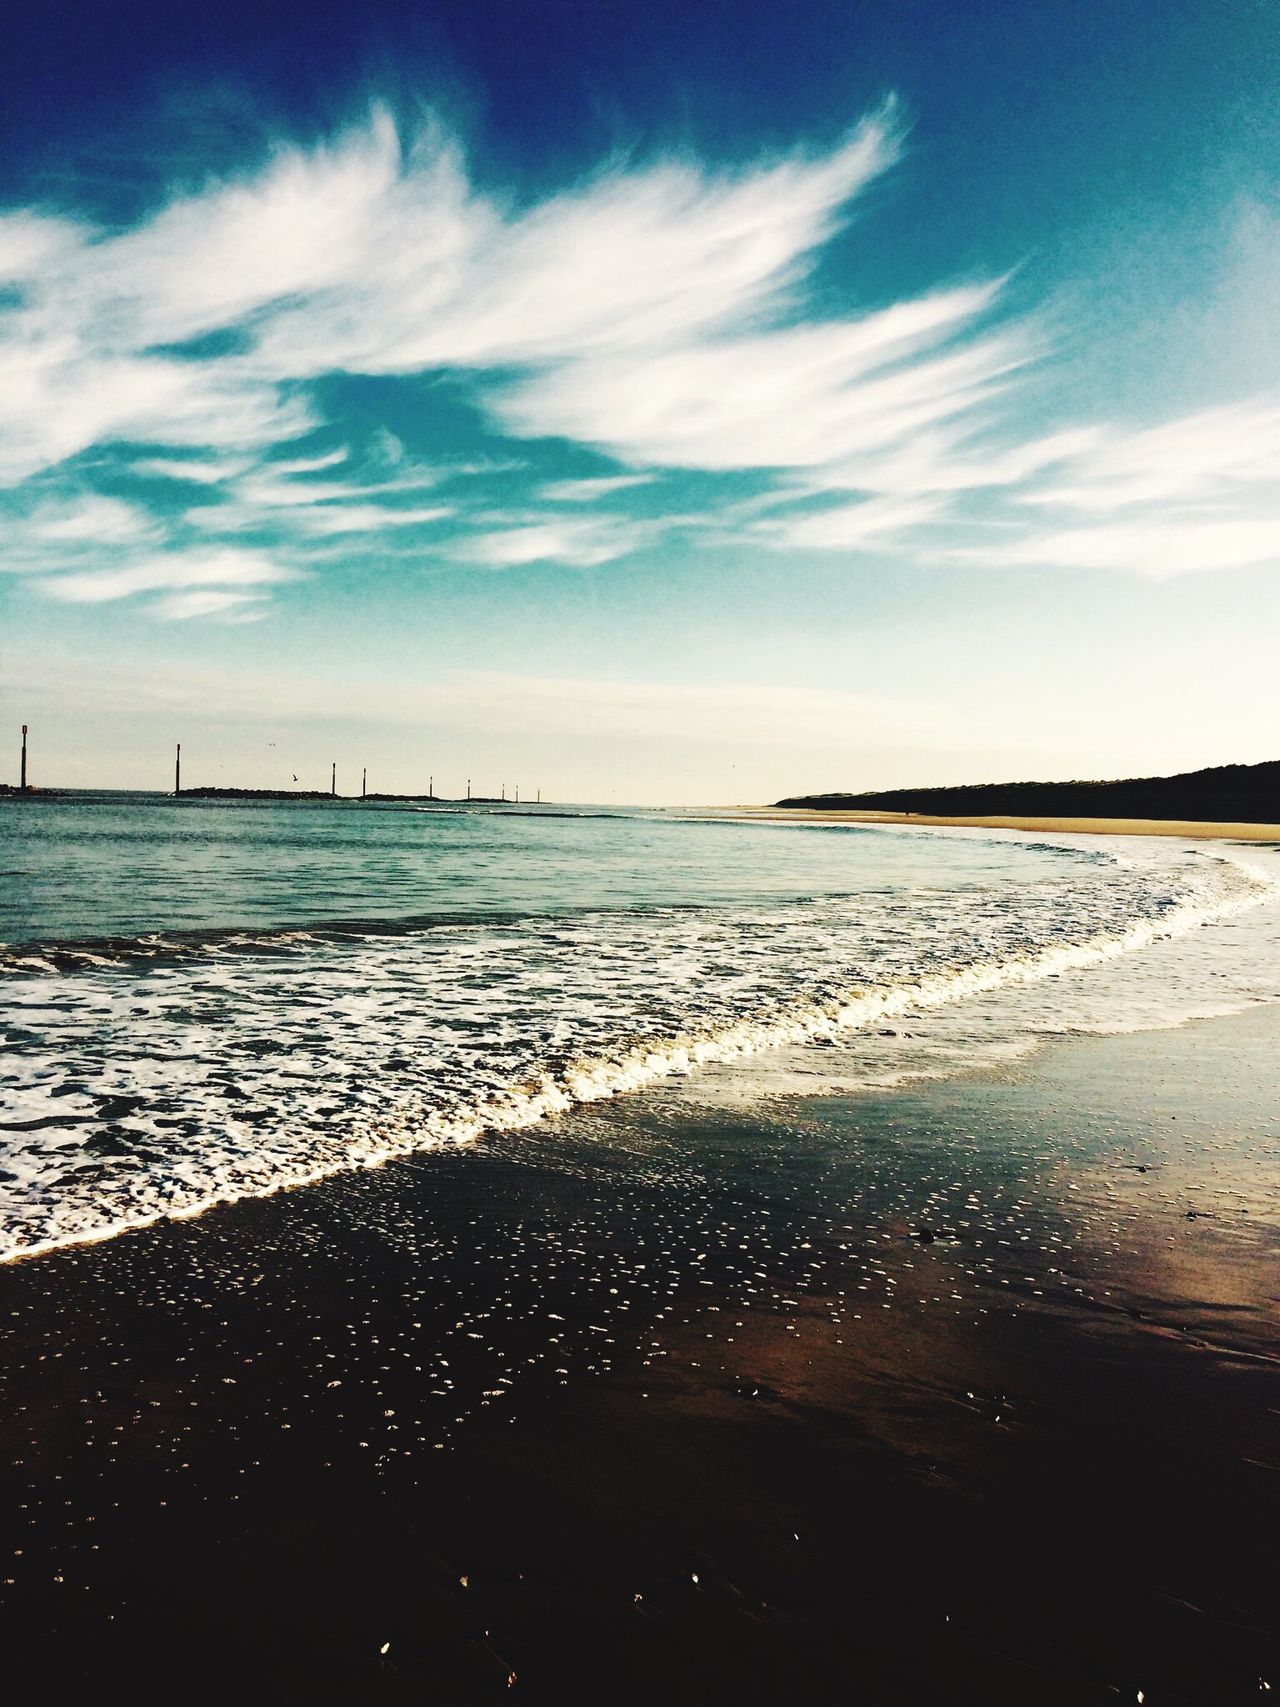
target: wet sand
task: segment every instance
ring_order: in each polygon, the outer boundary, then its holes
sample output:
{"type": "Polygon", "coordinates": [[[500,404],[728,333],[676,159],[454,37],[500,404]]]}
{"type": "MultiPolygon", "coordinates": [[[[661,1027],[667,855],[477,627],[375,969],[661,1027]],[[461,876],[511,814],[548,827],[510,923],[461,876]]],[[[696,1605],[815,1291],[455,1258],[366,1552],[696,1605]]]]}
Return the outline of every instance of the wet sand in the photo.
{"type": "Polygon", "coordinates": [[[856,1098],[824,1094],[822,1050],[812,1050],[814,1096],[719,1112],[667,1085],[468,1152],[429,1156],[0,1270],[0,1319],[8,1328],[1,1421],[6,1466],[0,1616],[9,1689],[60,1701],[116,1685],[134,1702],[842,1702],[1234,1703],[1280,1687],[1274,1548],[1278,1511],[1280,1121],[1273,1090],[1280,1007],[1168,1032],[1062,1040],[1004,1070],[856,1098]]]}
{"type": "Polygon", "coordinates": [[[764,822],[830,824],[841,823],[1021,830],[1045,833],[1170,836],[1189,839],[1225,839],[1250,842],[1280,842],[1280,823],[1261,823],[1050,816],[945,816],[922,813],[809,809],[746,806],[724,810],[721,815],[764,822]]]}

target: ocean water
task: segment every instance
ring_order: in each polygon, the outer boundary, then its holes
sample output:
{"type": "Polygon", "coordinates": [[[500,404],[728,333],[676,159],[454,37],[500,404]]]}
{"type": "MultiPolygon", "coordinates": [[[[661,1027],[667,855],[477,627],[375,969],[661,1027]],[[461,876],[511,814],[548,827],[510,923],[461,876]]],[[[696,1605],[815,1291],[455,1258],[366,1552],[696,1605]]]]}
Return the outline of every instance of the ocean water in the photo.
{"type": "Polygon", "coordinates": [[[772,1091],[869,1087],[964,1069],[1063,1030],[1159,1025],[1279,997],[1280,865],[1273,850],[1170,841],[752,824],[644,812],[188,802],[154,796],[89,795],[0,804],[0,1261],[387,1160],[532,1125],[585,1102],[686,1075],[694,1095],[731,1097],[744,1063],[773,1063],[772,1091]]]}

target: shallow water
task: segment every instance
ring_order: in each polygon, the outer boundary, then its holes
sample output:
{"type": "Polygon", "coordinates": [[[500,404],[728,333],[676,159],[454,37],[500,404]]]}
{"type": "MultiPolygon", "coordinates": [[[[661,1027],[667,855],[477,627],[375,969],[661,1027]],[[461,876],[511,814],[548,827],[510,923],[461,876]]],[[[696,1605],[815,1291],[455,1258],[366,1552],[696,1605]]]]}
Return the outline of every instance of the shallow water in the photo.
{"type": "MultiPolygon", "coordinates": [[[[409,928],[454,921],[553,916],[592,910],[738,902],[935,883],[938,859],[915,838],[865,830],[806,833],[785,827],[684,820],[670,814],[585,807],[365,806],[353,801],[288,803],[193,801],[146,795],[70,794],[55,800],[3,802],[0,818],[0,945],[42,944],[50,956],[148,954],[209,946],[241,932],[255,940],[310,925],[409,928]]],[[[943,877],[950,888],[1030,881],[1061,866],[1062,854],[1044,846],[1011,865],[987,843],[953,850],[943,877]]]]}
{"type": "Polygon", "coordinates": [[[948,1071],[1077,1024],[1119,1030],[1271,998],[1269,961],[1243,951],[1260,936],[1231,937],[1232,922],[1270,916],[1277,891],[1264,851],[1123,842],[697,822],[663,815],[222,804],[94,796],[66,802],[13,802],[0,814],[5,1065],[0,1082],[0,1256],[23,1255],[413,1152],[526,1126],[571,1107],[695,1068],[800,1046],[812,1072],[815,1045],[841,1043],[841,1089],[948,1071]]]}

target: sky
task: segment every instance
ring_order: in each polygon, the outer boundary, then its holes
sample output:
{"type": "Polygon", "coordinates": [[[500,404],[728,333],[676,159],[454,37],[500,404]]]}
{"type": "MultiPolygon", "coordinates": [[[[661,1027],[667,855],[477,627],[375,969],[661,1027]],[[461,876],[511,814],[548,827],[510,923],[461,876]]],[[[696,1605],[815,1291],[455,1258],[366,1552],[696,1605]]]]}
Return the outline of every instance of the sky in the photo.
{"type": "Polygon", "coordinates": [[[763,801],[798,792],[995,780],[1147,774],[1280,757],[1280,14],[1269,0],[1169,0],[1154,28],[1149,0],[464,0],[175,3],[47,0],[0,20],[0,779],[16,780],[19,724],[31,724],[31,780],[50,786],[169,787],[176,740],[189,784],[324,788],[336,761],[340,791],[464,792],[678,805],[763,801]]]}

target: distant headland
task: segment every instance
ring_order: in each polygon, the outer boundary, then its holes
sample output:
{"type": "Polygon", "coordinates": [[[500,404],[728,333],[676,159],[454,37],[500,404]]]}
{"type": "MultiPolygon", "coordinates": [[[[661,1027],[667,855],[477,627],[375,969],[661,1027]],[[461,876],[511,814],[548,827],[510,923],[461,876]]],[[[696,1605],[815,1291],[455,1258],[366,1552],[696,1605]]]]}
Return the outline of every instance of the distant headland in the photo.
{"type": "Polygon", "coordinates": [[[280,790],[231,787],[189,787],[175,791],[175,798],[204,799],[235,799],[280,801],[285,800],[327,800],[335,798],[330,791],[308,790],[280,790]]]}
{"type": "Polygon", "coordinates": [[[962,819],[1009,817],[1174,821],[1270,824],[1280,822],[1280,760],[1250,765],[1227,765],[1168,776],[1105,781],[1025,782],[927,787],[853,793],[839,792],[790,797],[775,802],[779,809],[920,815],[962,819]]]}

